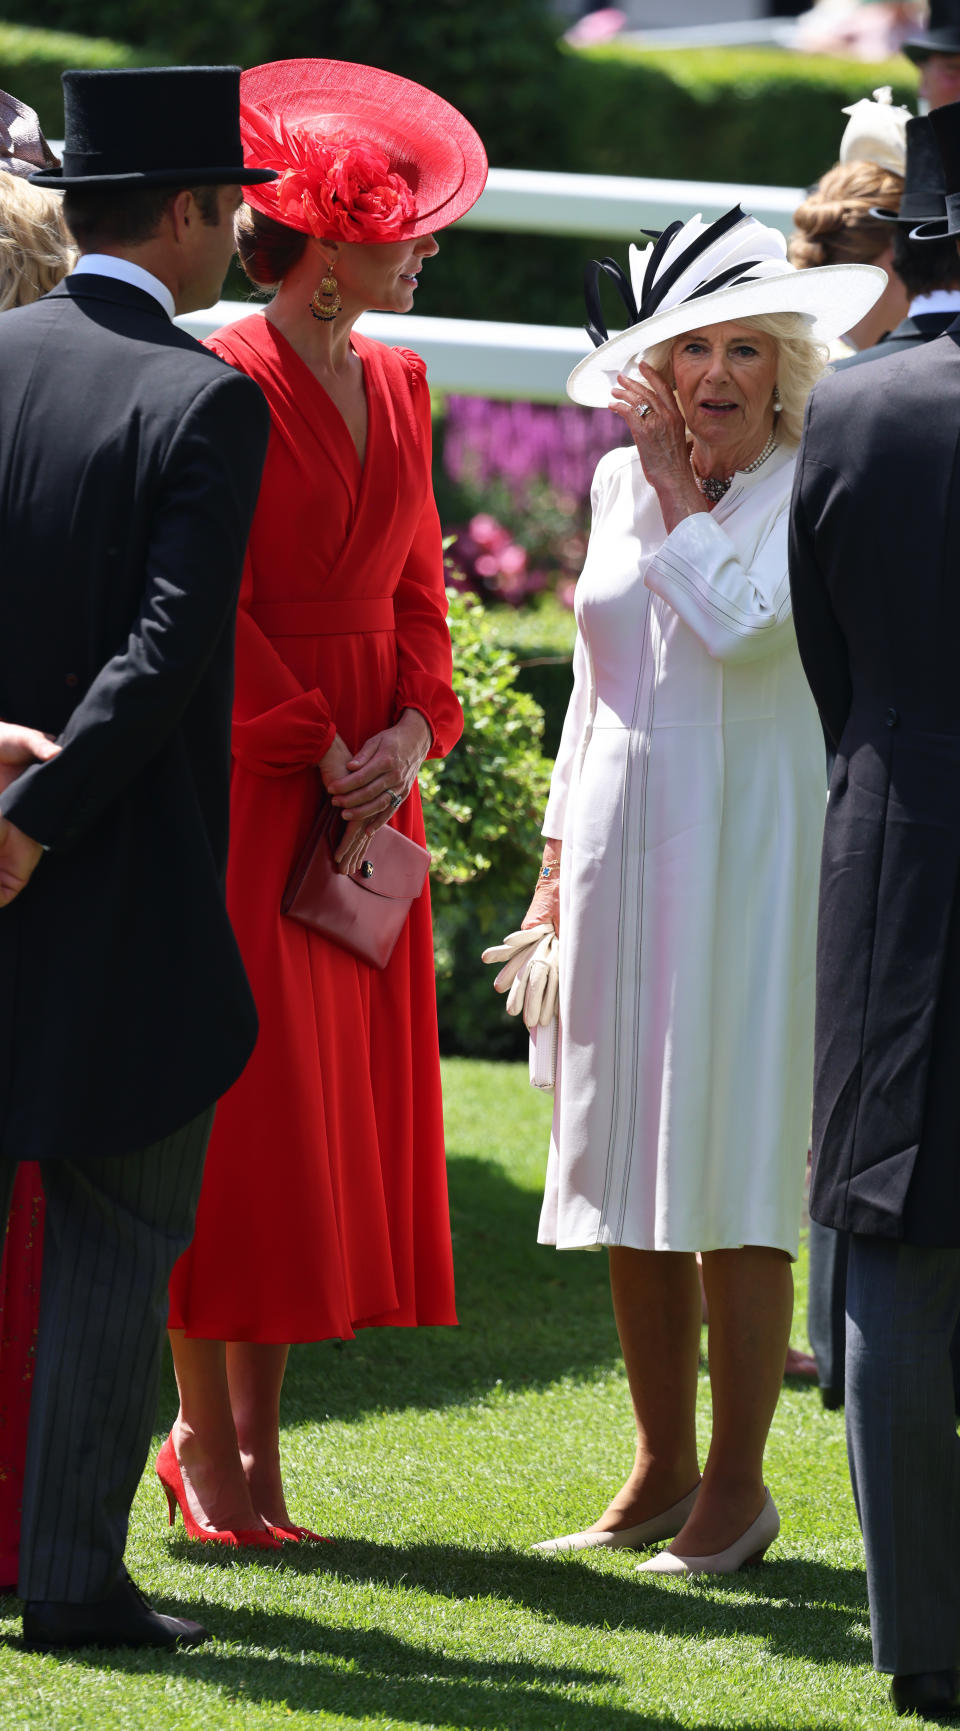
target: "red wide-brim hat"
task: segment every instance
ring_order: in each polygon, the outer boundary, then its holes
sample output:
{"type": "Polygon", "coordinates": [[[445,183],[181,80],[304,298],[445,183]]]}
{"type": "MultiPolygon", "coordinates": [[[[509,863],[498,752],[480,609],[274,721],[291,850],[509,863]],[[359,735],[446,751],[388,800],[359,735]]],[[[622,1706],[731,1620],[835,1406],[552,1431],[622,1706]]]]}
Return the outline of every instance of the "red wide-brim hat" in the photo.
{"type": "MultiPolygon", "coordinates": [[[[240,83],[241,110],[256,110],[268,124],[253,142],[249,127],[242,126],[247,164],[252,169],[274,168],[282,173],[299,165],[287,160],[282,137],[292,131],[334,145],[338,143],[370,145],[383,152],[394,175],[400,175],[412,194],[413,213],[391,224],[387,238],[393,240],[417,238],[452,224],[473,206],[483,190],[489,166],[477,131],[453,105],[418,83],[375,67],[327,59],[291,59],[264,64],[242,72],[240,83]],[[268,127],[276,141],[276,156],[263,141],[268,127]]],[[[318,234],[317,221],[277,202],[282,180],[265,185],[245,185],[245,198],[251,207],[305,233],[318,234]]],[[[363,239],[379,239],[372,226],[363,239]]]]}

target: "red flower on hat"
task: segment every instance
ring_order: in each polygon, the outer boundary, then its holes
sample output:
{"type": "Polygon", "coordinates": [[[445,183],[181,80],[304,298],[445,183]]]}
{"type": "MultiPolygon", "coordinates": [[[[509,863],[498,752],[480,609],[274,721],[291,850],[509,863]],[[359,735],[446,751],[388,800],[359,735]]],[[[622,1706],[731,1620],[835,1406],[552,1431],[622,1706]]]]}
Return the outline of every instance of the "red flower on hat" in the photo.
{"type": "Polygon", "coordinates": [[[278,220],[318,238],[335,238],[357,242],[389,241],[398,237],[404,225],[416,216],[416,204],[409,186],[400,174],[391,171],[388,156],[377,146],[361,140],[330,140],[299,126],[287,126],[280,117],[270,117],[261,110],[241,104],[241,131],[247,168],[274,168],[280,171],[279,180],[256,188],[258,207],[269,201],[278,220]]]}

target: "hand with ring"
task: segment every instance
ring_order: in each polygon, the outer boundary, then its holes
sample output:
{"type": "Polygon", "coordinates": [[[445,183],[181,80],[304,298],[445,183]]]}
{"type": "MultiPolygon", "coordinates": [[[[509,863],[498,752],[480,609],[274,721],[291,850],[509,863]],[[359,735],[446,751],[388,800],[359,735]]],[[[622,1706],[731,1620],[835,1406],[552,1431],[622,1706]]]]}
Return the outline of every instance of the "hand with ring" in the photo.
{"type": "Polygon", "coordinates": [[[409,795],[432,742],[432,733],[423,715],[418,710],[406,709],[395,724],[370,737],[343,766],[331,766],[333,773],[323,778],[332,800],[350,826],[361,825],[368,836],[384,825],[409,795]]]}
{"type": "Polygon", "coordinates": [[[686,424],[673,391],[665,379],[649,365],[639,362],[636,376],[621,373],[612,392],[611,408],[628,426],[647,478],[664,504],[667,496],[684,516],[704,509],[703,500],[692,477],[686,424]]]}

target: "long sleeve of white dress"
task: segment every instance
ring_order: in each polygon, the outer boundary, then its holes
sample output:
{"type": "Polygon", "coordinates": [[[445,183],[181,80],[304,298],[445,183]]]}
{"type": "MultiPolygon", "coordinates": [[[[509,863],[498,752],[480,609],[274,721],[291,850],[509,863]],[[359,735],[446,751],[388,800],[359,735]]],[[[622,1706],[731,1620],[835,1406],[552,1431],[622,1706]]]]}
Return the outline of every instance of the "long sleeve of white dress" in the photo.
{"type": "Polygon", "coordinates": [[[646,568],[645,580],[647,587],[666,601],[697,636],[713,659],[724,661],[752,661],[783,648],[793,635],[788,570],[788,508],[775,516],[746,569],[724,528],[707,513],[694,514],[682,521],[667,537],[646,568]]]}

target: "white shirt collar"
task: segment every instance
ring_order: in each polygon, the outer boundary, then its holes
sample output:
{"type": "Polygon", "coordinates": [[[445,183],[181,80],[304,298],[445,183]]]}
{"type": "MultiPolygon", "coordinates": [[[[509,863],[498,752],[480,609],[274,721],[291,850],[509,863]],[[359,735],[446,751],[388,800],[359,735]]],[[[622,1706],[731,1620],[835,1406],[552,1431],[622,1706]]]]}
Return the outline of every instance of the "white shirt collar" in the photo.
{"type": "Polygon", "coordinates": [[[127,283],[146,292],[156,299],[170,319],[174,319],[176,307],[173,295],[165,283],[136,263],[121,257],[96,253],[85,253],[79,259],[72,274],[94,274],[127,283]]]}
{"type": "Polygon", "coordinates": [[[915,297],[910,303],[908,311],[911,318],[920,315],[945,313],[949,312],[955,314],[960,313],[960,290],[937,290],[928,294],[915,297]]]}

